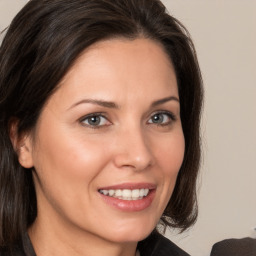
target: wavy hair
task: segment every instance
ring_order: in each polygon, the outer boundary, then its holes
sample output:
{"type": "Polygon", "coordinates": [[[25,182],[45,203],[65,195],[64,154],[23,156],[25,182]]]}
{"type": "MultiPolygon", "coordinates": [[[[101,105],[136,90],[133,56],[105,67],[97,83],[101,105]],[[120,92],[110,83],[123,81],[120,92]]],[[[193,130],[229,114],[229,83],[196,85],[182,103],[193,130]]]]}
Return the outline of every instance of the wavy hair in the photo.
{"type": "Polygon", "coordinates": [[[200,162],[200,117],[203,94],[201,75],[194,47],[188,32],[182,24],[168,13],[164,5],[158,0],[30,0],[16,16],[9,27],[0,49],[0,246],[7,246],[11,244],[25,232],[35,219],[37,214],[37,204],[32,174],[32,170],[25,169],[19,164],[17,154],[12,145],[9,134],[10,120],[18,120],[17,133],[21,134],[34,128],[44,104],[57,87],[59,83],[77,59],[87,47],[99,41],[112,38],[126,38],[132,40],[139,37],[149,38],[158,42],[163,46],[174,66],[177,79],[181,110],[181,118],[185,141],[185,155],[172,196],[161,218],[162,223],[166,226],[178,228],[183,231],[193,224],[197,217],[197,207],[196,184],[200,162]]]}

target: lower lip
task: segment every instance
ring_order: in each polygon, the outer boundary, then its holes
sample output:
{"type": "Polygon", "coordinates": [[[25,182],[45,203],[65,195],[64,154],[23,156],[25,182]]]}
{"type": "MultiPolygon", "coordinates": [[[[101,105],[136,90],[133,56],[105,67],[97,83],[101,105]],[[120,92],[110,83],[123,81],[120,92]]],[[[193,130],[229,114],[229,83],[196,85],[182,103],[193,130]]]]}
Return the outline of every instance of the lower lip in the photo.
{"type": "Polygon", "coordinates": [[[113,207],[122,211],[131,212],[136,212],[144,210],[150,206],[154,198],[155,194],[155,190],[150,190],[149,194],[141,199],[137,200],[124,200],[108,196],[106,196],[102,194],[100,194],[104,201],[109,205],[113,207]]]}

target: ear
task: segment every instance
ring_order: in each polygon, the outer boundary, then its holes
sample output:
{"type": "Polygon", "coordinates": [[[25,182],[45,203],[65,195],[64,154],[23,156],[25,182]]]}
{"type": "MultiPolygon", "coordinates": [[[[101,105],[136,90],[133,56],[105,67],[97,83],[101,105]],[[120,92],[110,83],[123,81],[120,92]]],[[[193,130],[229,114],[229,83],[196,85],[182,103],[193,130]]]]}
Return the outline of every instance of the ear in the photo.
{"type": "Polygon", "coordinates": [[[14,149],[18,156],[18,160],[21,166],[25,168],[31,168],[33,167],[33,163],[32,150],[33,148],[31,136],[29,133],[23,133],[22,135],[18,134],[18,119],[14,119],[9,122],[9,135],[14,149]]]}

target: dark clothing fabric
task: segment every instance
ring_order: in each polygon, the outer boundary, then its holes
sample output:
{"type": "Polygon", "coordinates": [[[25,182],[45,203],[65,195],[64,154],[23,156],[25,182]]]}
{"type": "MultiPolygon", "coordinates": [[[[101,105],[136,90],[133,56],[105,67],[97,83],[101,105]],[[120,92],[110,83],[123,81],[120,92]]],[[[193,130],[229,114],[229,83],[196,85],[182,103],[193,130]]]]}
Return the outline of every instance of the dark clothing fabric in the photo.
{"type": "Polygon", "coordinates": [[[256,256],[256,239],[250,238],[244,238],[242,239],[227,239],[219,242],[213,245],[212,250],[210,256],[256,256]]]}
{"type": "MultiPolygon", "coordinates": [[[[161,235],[155,232],[154,232],[146,239],[140,242],[139,241],[138,248],[141,256],[189,256],[189,254],[188,254],[179,248],[173,243],[169,240],[161,235]]],[[[21,241],[17,242],[12,248],[8,250],[2,248],[0,251],[0,256],[36,256],[33,247],[29,238],[27,234],[26,234],[21,241]]]]}
{"type": "Polygon", "coordinates": [[[156,232],[153,232],[149,237],[142,241],[138,244],[138,248],[141,256],[191,256],[178,247],[168,239],[156,232]]]}

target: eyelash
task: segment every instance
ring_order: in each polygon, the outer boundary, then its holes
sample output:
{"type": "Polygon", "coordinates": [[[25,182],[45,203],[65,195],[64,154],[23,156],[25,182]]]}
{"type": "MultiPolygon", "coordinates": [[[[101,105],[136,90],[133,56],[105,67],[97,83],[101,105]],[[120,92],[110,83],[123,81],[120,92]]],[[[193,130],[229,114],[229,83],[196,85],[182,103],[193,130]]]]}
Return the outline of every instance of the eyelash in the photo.
{"type": "MultiPolygon", "coordinates": [[[[98,129],[111,125],[111,123],[108,119],[104,114],[105,113],[92,113],[81,118],[79,121],[82,125],[86,126],[92,129],[98,129]],[[103,118],[110,124],[97,125],[87,124],[85,123],[86,119],[88,121],[89,118],[99,118],[98,117],[103,118]]],[[[151,124],[158,126],[162,126],[160,127],[171,125],[172,123],[173,122],[177,120],[176,116],[172,113],[168,111],[158,111],[154,113],[153,113],[150,118],[149,120],[152,120],[153,117],[159,115],[166,115],[170,120],[164,123],[160,123],[148,122],[146,123],[151,124]]]]}
{"type": "Polygon", "coordinates": [[[88,127],[92,129],[99,129],[106,126],[108,126],[112,123],[105,117],[104,113],[93,113],[88,115],[87,115],[83,117],[79,120],[81,124],[88,127]],[[88,124],[83,123],[90,118],[94,118],[92,117],[96,118],[101,117],[99,118],[103,118],[110,124],[104,125],[96,125],[98,126],[94,125],[88,124]]]}
{"type": "Polygon", "coordinates": [[[166,115],[169,119],[170,120],[165,123],[161,123],[159,124],[157,123],[152,123],[154,122],[150,123],[158,126],[167,126],[173,124],[171,123],[177,120],[176,116],[172,113],[168,111],[160,111],[156,112],[152,115],[151,116],[150,120],[151,119],[155,116],[158,115],[166,115]]]}

